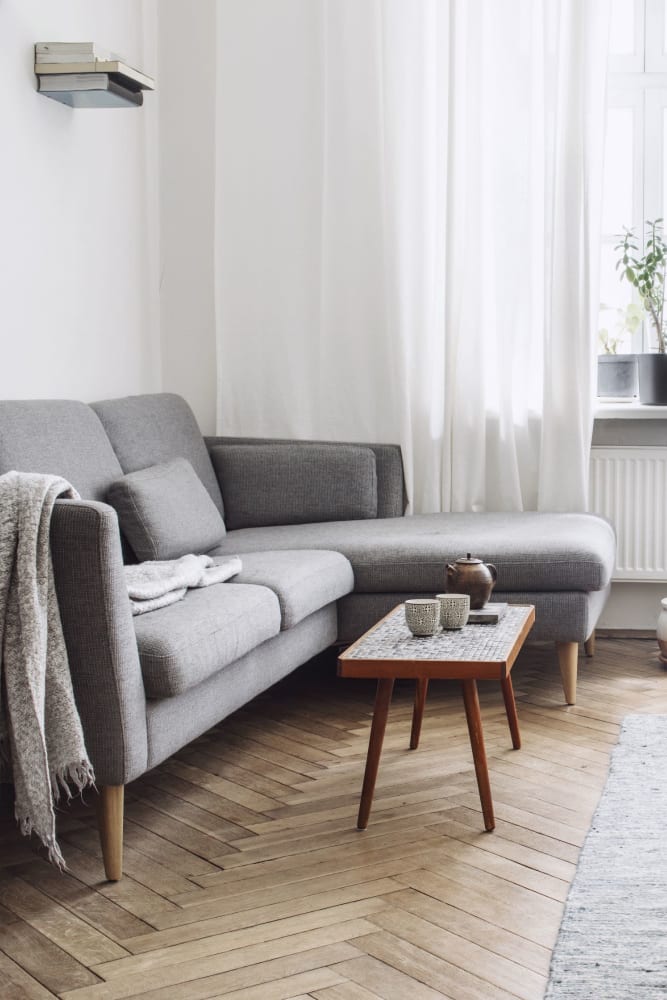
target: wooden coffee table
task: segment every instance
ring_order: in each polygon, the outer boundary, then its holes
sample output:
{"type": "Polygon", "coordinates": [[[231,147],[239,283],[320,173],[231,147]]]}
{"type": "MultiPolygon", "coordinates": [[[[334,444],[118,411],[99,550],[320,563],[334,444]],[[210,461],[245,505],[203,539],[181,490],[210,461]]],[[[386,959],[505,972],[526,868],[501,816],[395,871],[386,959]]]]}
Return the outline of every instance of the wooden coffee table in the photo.
{"type": "Polygon", "coordinates": [[[414,678],[417,683],[410,741],[410,750],[418,747],[429,679],[461,680],[463,699],[486,831],[494,830],[495,824],[477,688],[477,680],[500,680],[513,747],[519,750],[521,743],[510,671],[535,619],[534,606],[510,605],[503,619],[496,625],[467,625],[461,630],[445,631],[428,638],[413,638],[405,623],[404,608],[402,603],[339,656],[338,673],[341,677],[378,678],[378,683],[357,825],[359,829],[367,829],[394,682],[398,678],[414,678]]]}

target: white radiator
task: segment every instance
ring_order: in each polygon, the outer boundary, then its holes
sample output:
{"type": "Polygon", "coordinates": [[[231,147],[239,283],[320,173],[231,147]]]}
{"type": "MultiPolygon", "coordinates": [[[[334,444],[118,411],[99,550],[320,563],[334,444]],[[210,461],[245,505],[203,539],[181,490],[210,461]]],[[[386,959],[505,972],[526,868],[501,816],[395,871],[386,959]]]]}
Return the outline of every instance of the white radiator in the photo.
{"type": "Polygon", "coordinates": [[[589,509],[609,519],[616,529],[618,544],[616,568],[612,579],[620,581],[667,581],[667,447],[593,447],[591,452],[589,509]]]}

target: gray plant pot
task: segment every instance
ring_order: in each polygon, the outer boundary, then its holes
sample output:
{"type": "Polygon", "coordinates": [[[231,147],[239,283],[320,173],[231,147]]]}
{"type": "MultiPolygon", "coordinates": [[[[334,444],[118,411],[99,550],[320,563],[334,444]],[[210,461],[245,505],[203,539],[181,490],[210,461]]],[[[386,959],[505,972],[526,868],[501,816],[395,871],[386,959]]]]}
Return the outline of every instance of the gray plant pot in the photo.
{"type": "Polygon", "coordinates": [[[667,354],[651,353],[638,355],[639,373],[639,392],[640,402],[645,405],[662,405],[667,406],[667,354]]]}
{"type": "Polygon", "coordinates": [[[633,354],[615,355],[605,355],[598,355],[598,397],[629,398],[636,396],[638,392],[638,379],[637,356],[633,354]]]}

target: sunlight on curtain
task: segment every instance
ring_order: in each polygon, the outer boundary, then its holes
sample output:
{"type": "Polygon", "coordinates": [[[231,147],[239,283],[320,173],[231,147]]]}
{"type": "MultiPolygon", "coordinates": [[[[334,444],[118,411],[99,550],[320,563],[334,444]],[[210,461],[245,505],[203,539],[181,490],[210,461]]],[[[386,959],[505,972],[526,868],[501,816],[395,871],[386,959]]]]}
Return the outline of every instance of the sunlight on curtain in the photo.
{"type": "Polygon", "coordinates": [[[450,85],[449,171],[448,180],[446,439],[450,446],[442,501],[446,510],[585,508],[592,413],[598,271],[608,9],[605,3],[564,0],[510,0],[501,4],[470,0],[452,6],[450,85]]]}
{"type": "Polygon", "coordinates": [[[220,371],[219,429],[229,433],[401,442],[413,510],[578,509],[585,507],[592,414],[609,0],[285,0],[279,5],[253,0],[241,5],[224,0],[219,5],[218,145],[216,242],[220,371]]]}

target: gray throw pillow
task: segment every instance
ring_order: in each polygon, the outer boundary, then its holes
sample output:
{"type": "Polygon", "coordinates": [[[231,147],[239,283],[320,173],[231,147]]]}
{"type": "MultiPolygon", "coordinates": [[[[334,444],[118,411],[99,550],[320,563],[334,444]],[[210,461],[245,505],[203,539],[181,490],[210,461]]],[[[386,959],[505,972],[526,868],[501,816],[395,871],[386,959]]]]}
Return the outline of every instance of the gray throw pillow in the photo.
{"type": "Polygon", "coordinates": [[[377,517],[378,506],[376,460],[374,452],[368,447],[333,443],[315,444],[303,442],[286,442],[282,444],[220,445],[211,448],[211,458],[222,489],[226,525],[230,530],[239,528],[373,518],[377,517]]]}
{"type": "Polygon", "coordinates": [[[174,559],[190,553],[203,554],[219,544],[225,534],[225,525],[219,512],[206,489],[188,461],[182,457],[168,462],[130,473],[113,483],[107,494],[107,501],[117,512],[121,530],[139,561],[174,559]]]}

